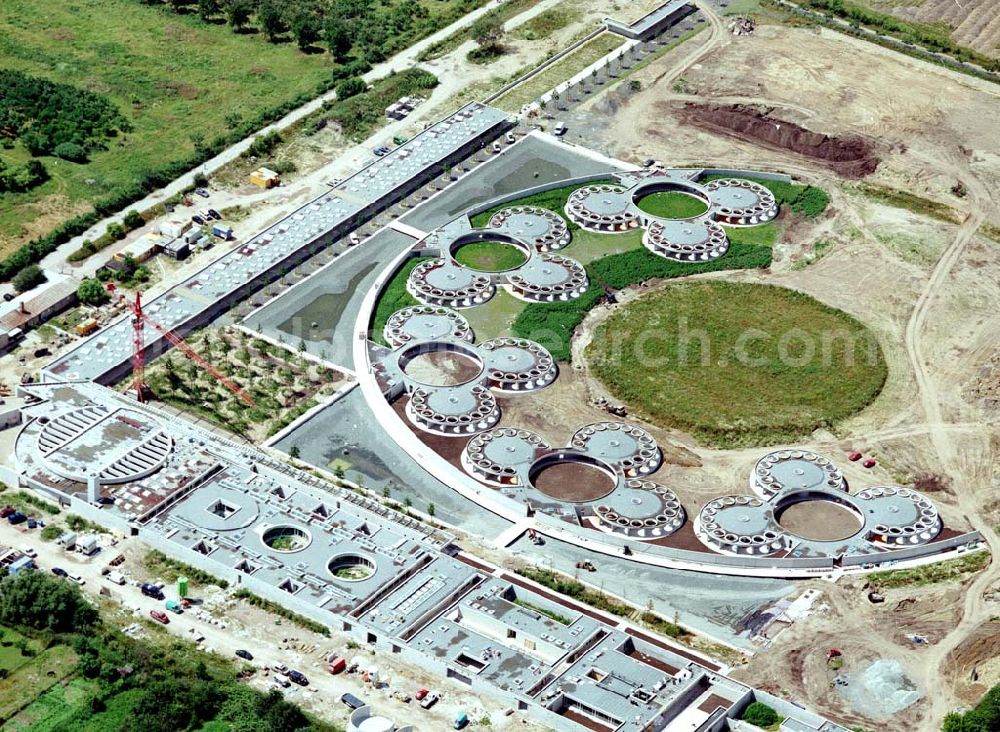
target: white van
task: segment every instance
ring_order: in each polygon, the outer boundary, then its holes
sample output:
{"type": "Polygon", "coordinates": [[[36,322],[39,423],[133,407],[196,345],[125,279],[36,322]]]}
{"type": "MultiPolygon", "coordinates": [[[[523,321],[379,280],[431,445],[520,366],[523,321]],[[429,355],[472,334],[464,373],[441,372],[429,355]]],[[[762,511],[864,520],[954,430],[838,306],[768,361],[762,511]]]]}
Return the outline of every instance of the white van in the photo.
{"type": "Polygon", "coordinates": [[[561,136],[565,134],[567,130],[567,127],[564,121],[559,121],[556,126],[553,132],[554,136],[561,136]]]}
{"type": "Polygon", "coordinates": [[[273,682],[278,685],[284,688],[290,687],[291,683],[288,677],[283,674],[277,673],[273,678],[273,682]]]}

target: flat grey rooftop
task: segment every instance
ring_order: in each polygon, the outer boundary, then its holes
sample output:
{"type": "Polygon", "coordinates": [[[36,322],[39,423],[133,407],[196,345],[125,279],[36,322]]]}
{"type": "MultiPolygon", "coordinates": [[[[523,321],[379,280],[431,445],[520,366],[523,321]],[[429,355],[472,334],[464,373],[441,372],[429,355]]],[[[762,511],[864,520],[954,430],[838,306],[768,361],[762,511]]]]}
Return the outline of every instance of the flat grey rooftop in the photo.
{"type": "MultiPolygon", "coordinates": [[[[362,169],[335,187],[208,265],[190,278],[146,304],[144,309],[155,320],[171,330],[178,327],[254,279],[270,271],[280,263],[338,227],[344,227],[362,210],[393,193],[487,131],[504,123],[507,117],[506,112],[473,102],[362,169]]],[[[95,379],[127,361],[132,352],[132,331],[130,317],[126,316],[103,329],[46,367],[45,372],[59,379],[95,379]]],[[[147,344],[159,337],[149,334],[147,344]]]]}

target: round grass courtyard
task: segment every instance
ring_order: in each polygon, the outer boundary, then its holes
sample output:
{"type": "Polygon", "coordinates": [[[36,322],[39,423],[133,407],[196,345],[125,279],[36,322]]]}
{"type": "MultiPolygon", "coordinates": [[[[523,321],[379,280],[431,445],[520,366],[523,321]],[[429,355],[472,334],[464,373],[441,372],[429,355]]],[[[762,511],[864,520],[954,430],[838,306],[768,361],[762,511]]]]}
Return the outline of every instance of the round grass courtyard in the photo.
{"type": "Polygon", "coordinates": [[[679,191],[661,191],[644,196],[636,204],[639,209],[655,217],[669,219],[686,219],[702,215],[708,211],[707,203],[696,197],[679,191]]]}
{"type": "Polygon", "coordinates": [[[463,245],[454,251],[454,258],[460,264],[474,270],[484,272],[502,272],[514,269],[521,266],[527,261],[527,257],[523,251],[514,245],[497,241],[484,241],[480,242],[471,242],[463,245]]]}
{"type": "Polygon", "coordinates": [[[873,334],[859,321],[804,294],[777,286],[718,282],[674,284],[637,298],[616,311],[597,328],[585,353],[592,372],[616,398],[656,424],[688,432],[703,443],[717,447],[756,446],[794,440],[818,428],[830,426],[864,408],[878,396],[888,374],[884,356],[873,334]]]}

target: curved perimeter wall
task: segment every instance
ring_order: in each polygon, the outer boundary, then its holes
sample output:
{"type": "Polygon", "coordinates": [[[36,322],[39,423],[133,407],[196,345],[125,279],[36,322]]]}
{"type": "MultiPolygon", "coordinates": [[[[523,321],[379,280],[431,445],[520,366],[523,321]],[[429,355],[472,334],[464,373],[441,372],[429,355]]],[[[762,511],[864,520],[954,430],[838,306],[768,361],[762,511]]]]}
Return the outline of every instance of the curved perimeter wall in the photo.
{"type": "MultiPolygon", "coordinates": [[[[353,358],[358,381],[368,406],[387,433],[429,474],[465,497],[506,520],[533,528],[544,536],[586,548],[592,551],[657,566],[722,574],[790,578],[809,578],[846,570],[866,571],[886,564],[924,559],[978,543],[983,539],[977,531],[919,546],[860,555],[837,557],[744,557],[692,551],[637,542],[620,536],[578,529],[556,518],[537,513],[529,519],[527,505],[505,497],[494,489],[480,483],[442,458],[409,429],[389,404],[374,375],[368,336],[379,296],[386,285],[409,258],[419,255],[419,251],[411,249],[401,254],[387,266],[364,298],[355,325],[353,358]]],[[[468,209],[463,215],[470,217],[495,206],[557,188],[604,179],[621,170],[566,179],[525,189],[489,200],[468,209]]],[[[727,175],[791,182],[788,175],[744,170],[706,168],[692,170],[700,175],[727,175]]]]}

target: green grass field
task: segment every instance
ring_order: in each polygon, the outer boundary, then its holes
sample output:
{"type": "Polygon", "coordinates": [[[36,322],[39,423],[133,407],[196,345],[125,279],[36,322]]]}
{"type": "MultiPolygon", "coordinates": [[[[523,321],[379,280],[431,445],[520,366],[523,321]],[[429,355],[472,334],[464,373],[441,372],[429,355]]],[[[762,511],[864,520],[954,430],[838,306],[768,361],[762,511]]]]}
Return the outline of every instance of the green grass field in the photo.
{"type": "Polygon", "coordinates": [[[484,272],[502,272],[516,268],[523,264],[526,260],[524,253],[515,246],[501,242],[484,241],[486,242],[471,242],[460,247],[453,255],[457,262],[471,269],[484,272]]]}
{"type": "Polygon", "coordinates": [[[860,322],[801,293],[774,286],[718,282],[681,283],[644,296],[615,311],[597,330],[586,354],[594,373],[615,395],[658,424],[690,432],[701,441],[714,446],[763,445],[797,438],[818,428],[831,426],[869,404],[881,392],[888,370],[876,338],[860,322]]]}
{"type": "MultiPolygon", "coordinates": [[[[51,230],[62,221],[91,210],[92,204],[129,187],[152,171],[193,157],[198,142],[204,146],[247,126],[258,130],[262,113],[287,111],[315,96],[332,84],[330,54],[301,52],[293,42],[269,43],[255,30],[238,34],[222,22],[203,22],[196,13],[176,14],[164,6],[147,5],[137,0],[5,0],[0,5],[0,68],[9,68],[92,91],[108,98],[129,121],[134,130],[109,140],[108,150],[95,152],[83,165],[49,157],[41,158],[52,179],[27,193],[0,195],[0,256],[51,230]]],[[[418,0],[432,15],[402,32],[387,27],[386,50],[402,48],[474,7],[476,0],[418,0]]],[[[9,166],[22,165],[29,157],[21,143],[0,151],[0,156],[9,166]]],[[[399,0],[388,0],[380,9],[391,9],[399,0]]]]}
{"type": "MultiPolygon", "coordinates": [[[[142,176],[148,169],[193,154],[196,134],[208,139],[227,131],[226,117],[233,114],[248,118],[267,108],[312,91],[330,75],[330,60],[320,54],[302,54],[291,44],[270,44],[255,36],[234,34],[227,26],[206,24],[194,16],[173,14],[132,0],[55,0],[42,4],[29,0],[6,0],[0,7],[0,65],[105,94],[132,123],[134,130],[110,142],[109,150],[91,155],[91,162],[81,165],[43,157],[53,179],[28,194],[0,196],[0,247],[4,253],[25,239],[46,232],[58,220],[88,209],[89,203],[142,176]]],[[[4,159],[13,162],[28,158],[21,146],[3,152],[4,159]]]]}
{"type": "Polygon", "coordinates": [[[406,289],[406,283],[409,275],[416,266],[430,257],[418,257],[406,261],[388,284],[383,288],[376,306],[372,324],[371,337],[376,343],[387,345],[383,336],[383,331],[388,318],[399,309],[420,304],[406,289]]]}
{"type": "Polygon", "coordinates": [[[687,194],[676,191],[662,191],[642,197],[637,204],[641,210],[653,216],[670,219],[686,219],[704,214],[708,209],[707,205],[699,199],[687,194]]]}
{"type": "MultiPolygon", "coordinates": [[[[25,707],[27,701],[34,700],[73,671],[77,658],[72,649],[63,645],[57,645],[40,652],[20,665],[4,679],[0,681],[0,719],[8,719],[25,707]]],[[[12,631],[5,628],[5,634],[9,635],[12,631]]]]}

